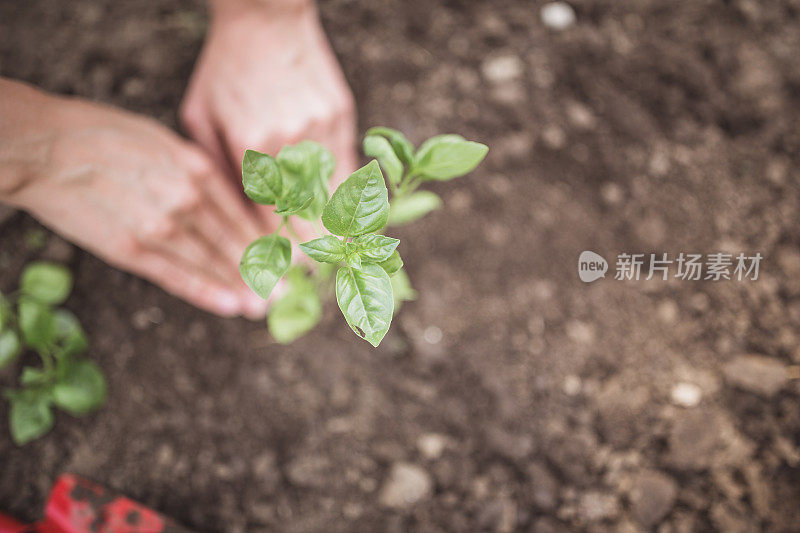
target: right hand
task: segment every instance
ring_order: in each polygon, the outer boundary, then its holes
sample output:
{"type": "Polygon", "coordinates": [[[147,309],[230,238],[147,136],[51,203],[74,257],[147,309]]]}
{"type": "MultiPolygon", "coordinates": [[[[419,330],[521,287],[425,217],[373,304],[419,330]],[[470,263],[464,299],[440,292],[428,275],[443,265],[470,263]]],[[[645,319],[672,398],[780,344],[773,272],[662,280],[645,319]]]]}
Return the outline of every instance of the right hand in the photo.
{"type": "Polygon", "coordinates": [[[116,109],[77,100],[49,98],[54,105],[48,120],[55,130],[44,150],[41,165],[5,200],[27,210],[43,223],[111,264],[147,278],[171,293],[199,307],[223,316],[242,314],[255,318],[265,316],[266,304],[243,283],[238,272],[238,262],[245,247],[262,233],[254,211],[249,210],[231,184],[202,151],[153,120],[116,109]]]}

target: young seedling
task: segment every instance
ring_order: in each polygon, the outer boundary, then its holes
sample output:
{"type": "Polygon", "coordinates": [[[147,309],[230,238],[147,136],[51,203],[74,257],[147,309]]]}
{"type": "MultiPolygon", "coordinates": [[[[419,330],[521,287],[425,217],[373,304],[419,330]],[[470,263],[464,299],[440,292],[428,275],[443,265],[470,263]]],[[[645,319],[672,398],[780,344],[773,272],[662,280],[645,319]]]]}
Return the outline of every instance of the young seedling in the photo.
{"type": "Polygon", "coordinates": [[[403,301],[412,300],[416,295],[403,268],[403,262],[397,249],[400,241],[382,234],[385,227],[412,223],[441,206],[441,198],[429,191],[416,190],[430,181],[446,181],[470,172],[482,161],[488,151],[485,145],[467,140],[458,135],[441,135],[430,138],[417,149],[399,131],[379,126],[368,131],[363,144],[365,155],[376,158],[353,173],[328,198],[328,182],[335,166],[333,155],[320,144],[308,141],[282,148],[276,158],[251,150],[246,151],[242,165],[243,190],[254,201],[263,205],[273,205],[283,221],[273,234],[261,237],[248,246],[241,259],[240,273],[251,289],[266,300],[281,278],[286,277],[287,291],[270,309],[268,320],[269,331],[279,342],[288,343],[309,331],[320,319],[322,306],[319,294],[328,291],[335,271],[334,290],[338,304],[348,324],[355,333],[377,347],[387,332],[393,316],[403,301]],[[299,240],[292,224],[293,215],[312,221],[318,229],[318,238],[299,244],[299,248],[319,265],[313,273],[300,266],[291,267],[291,241],[279,234],[285,228],[291,237],[299,240]]]}
{"type": "Polygon", "coordinates": [[[20,378],[20,389],[6,389],[5,396],[10,404],[10,430],[14,442],[21,446],[46,434],[52,427],[54,422],[52,407],[56,407],[74,416],[86,415],[104,404],[106,395],[106,381],[99,367],[90,359],[80,356],[88,347],[88,341],[77,318],[70,312],[56,307],[66,300],[72,288],[72,274],[63,266],[47,262],[36,262],[27,266],[22,274],[16,302],[16,314],[11,300],[12,294],[7,298],[0,294],[0,370],[10,365],[26,349],[36,352],[42,361],[42,367],[24,366],[20,378]]]}

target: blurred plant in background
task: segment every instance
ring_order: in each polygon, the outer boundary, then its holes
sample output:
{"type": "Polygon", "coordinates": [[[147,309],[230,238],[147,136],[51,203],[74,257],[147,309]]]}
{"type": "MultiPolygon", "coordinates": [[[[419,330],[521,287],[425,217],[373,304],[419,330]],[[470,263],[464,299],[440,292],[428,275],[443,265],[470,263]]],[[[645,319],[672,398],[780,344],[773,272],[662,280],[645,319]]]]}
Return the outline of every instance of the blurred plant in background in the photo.
{"type": "Polygon", "coordinates": [[[28,265],[23,271],[18,292],[7,296],[0,295],[0,370],[11,365],[25,350],[36,352],[41,360],[41,367],[24,366],[19,380],[20,388],[7,389],[4,394],[10,405],[10,429],[15,444],[23,445],[46,434],[54,424],[52,408],[56,407],[74,416],[83,416],[103,406],[106,396],[106,381],[97,364],[82,355],[88,347],[88,341],[77,318],[70,311],[56,307],[66,300],[72,289],[72,275],[65,266],[47,262],[36,262],[28,265]],[[16,313],[12,302],[16,299],[16,313]]]}

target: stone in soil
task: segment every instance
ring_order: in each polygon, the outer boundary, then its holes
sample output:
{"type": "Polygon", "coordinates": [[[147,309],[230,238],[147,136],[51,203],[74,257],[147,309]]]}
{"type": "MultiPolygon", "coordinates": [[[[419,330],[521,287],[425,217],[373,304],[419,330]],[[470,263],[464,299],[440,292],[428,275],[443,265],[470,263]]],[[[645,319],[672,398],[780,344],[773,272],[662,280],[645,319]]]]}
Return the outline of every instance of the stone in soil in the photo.
{"type": "Polygon", "coordinates": [[[784,387],[788,379],[784,364],[778,360],[760,355],[752,354],[744,354],[736,357],[724,365],[723,373],[727,382],[733,386],[766,397],[772,397],[784,387]]]}
{"type": "Polygon", "coordinates": [[[676,482],[671,477],[656,471],[645,470],[636,475],[633,480],[631,490],[629,495],[632,514],[640,524],[646,527],[651,527],[658,523],[667,515],[674,505],[678,489],[676,482]]]}
{"type": "Polygon", "coordinates": [[[672,461],[678,468],[693,469],[702,469],[710,466],[714,454],[721,445],[717,431],[705,413],[694,411],[687,411],[677,418],[672,428],[669,438],[669,445],[672,461]]]}
{"type": "Polygon", "coordinates": [[[681,410],[677,413],[669,434],[669,460],[673,467],[683,470],[701,470],[713,467],[724,468],[741,466],[749,460],[756,446],[738,431],[730,419],[724,412],[710,409],[681,410]]]}
{"type": "Polygon", "coordinates": [[[426,459],[433,460],[438,459],[442,454],[446,446],[448,440],[446,436],[436,433],[427,433],[420,436],[417,441],[417,447],[421,453],[426,459]]]}
{"type": "Polygon", "coordinates": [[[497,84],[503,84],[514,81],[520,77],[523,71],[524,67],[523,63],[519,57],[513,54],[504,54],[484,60],[481,68],[483,75],[489,82],[497,84]]]}
{"type": "Polygon", "coordinates": [[[392,467],[388,477],[380,492],[379,501],[383,506],[398,508],[406,508],[429,497],[432,491],[432,482],[428,472],[416,465],[408,463],[395,463],[392,467]]]}
{"type": "Polygon", "coordinates": [[[330,474],[331,466],[330,462],[324,457],[310,454],[298,457],[291,461],[286,468],[287,477],[293,485],[301,487],[321,487],[325,485],[326,479],[330,474]]]}
{"type": "Polygon", "coordinates": [[[541,9],[540,13],[541,19],[544,25],[551,29],[559,31],[566,29],[574,25],[576,18],[574,9],[570,5],[565,2],[559,1],[546,3],[541,9]]]}
{"type": "Polygon", "coordinates": [[[620,511],[619,502],[617,496],[612,494],[596,491],[589,491],[581,496],[578,505],[578,511],[581,518],[588,522],[596,522],[616,518],[620,511]]]}
{"type": "Polygon", "coordinates": [[[685,382],[681,382],[674,385],[671,391],[670,399],[673,404],[683,407],[694,407],[698,405],[702,397],[702,390],[696,384],[685,382]]]}

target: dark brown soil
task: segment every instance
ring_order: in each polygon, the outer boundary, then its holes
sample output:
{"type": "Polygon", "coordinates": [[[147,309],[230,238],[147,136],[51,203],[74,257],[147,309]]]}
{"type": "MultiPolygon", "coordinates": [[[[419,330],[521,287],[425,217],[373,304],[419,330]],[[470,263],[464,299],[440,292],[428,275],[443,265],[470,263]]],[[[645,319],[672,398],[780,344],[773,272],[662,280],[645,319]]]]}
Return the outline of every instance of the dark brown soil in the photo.
{"type": "MultiPolygon", "coordinates": [[[[535,1],[331,0],[322,4],[324,22],[358,99],[361,130],[380,123],[402,129],[416,142],[441,131],[455,131],[490,145],[490,158],[472,177],[436,186],[446,209],[396,233],[421,300],[405,307],[381,348],[375,351],[349,331],[332,305],[317,331],[287,348],[271,344],[262,324],[211,317],[53,237],[42,252],[26,248],[24,234],[39,225],[22,213],[0,224],[0,290],[12,289],[24,262],[44,255],[68,257],[78,283],[69,303],[92,337],[92,355],[109,375],[108,407],[84,420],[59,414],[54,432],[20,450],[0,431],[0,509],[27,520],[39,517],[50,485],[61,472],[74,472],[110,486],[200,531],[475,531],[644,530],[800,531],[800,383],[788,380],[774,395],[755,394],[728,363],[743,353],[760,353],[796,372],[800,359],[800,180],[800,5],[796,0],[658,1],[576,0],[577,25],[559,33],[543,27],[535,1]],[[587,286],[576,275],[577,256],[588,248],[612,260],[620,252],[760,251],[765,257],[758,282],[619,282],[610,277],[587,286]],[[389,508],[380,503],[395,463],[413,463],[433,487],[414,505],[389,508]],[[670,391],[681,381],[699,386],[703,397],[695,408],[672,404],[670,391]],[[510,54],[522,71],[498,78],[493,60],[510,54]],[[441,455],[431,445],[444,438],[441,455]]],[[[206,17],[200,2],[171,0],[0,0],[0,74],[152,115],[171,125],[205,31],[206,17]]],[[[5,371],[0,380],[11,385],[13,372],[5,371]]]]}

